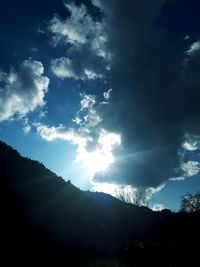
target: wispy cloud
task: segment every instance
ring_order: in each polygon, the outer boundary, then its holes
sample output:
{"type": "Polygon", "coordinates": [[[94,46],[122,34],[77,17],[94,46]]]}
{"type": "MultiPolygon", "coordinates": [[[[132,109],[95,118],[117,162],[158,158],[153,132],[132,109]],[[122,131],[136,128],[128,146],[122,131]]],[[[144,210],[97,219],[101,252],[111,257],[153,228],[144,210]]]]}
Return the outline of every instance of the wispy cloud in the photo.
{"type": "Polygon", "coordinates": [[[181,166],[182,174],[181,176],[173,178],[170,178],[171,181],[182,181],[189,177],[192,177],[198,174],[200,170],[200,163],[196,161],[190,161],[192,160],[185,162],[183,162],[181,166]]]}
{"type": "Polygon", "coordinates": [[[182,145],[183,149],[190,151],[195,151],[199,149],[200,147],[200,136],[195,135],[191,135],[187,134],[185,135],[185,139],[182,145]]]}

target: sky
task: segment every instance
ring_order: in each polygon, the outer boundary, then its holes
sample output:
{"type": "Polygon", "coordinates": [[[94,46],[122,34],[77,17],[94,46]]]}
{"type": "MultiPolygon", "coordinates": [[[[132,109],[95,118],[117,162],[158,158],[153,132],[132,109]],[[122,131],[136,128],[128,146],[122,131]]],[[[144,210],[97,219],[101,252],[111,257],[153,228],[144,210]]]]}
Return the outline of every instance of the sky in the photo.
{"type": "Polygon", "coordinates": [[[45,166],[83,190],[102,191],[116,196],[125,195],[128,201],[134,202],[139,192],[142,196],[140,205],[146,205],[155,210],[167,208],[177,212],[180,208],[181,197],[187,193],[195,193],[200,191],[200,75],[200,19],[199,14],[200,2],[196,0],[191,1],[187,0],[108,0],[52,0],[48,4],[43,1],[14,1],[0,1],[0,139],[17,149],[22,155],[42,162],[45,166]]]}

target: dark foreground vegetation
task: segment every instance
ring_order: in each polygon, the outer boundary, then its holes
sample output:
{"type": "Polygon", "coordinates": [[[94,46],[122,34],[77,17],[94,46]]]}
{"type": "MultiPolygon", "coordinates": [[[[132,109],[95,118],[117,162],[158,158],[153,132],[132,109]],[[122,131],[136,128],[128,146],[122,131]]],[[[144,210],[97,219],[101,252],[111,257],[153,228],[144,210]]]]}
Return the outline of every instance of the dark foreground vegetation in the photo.
{"type": "Polygon", "coordinates": [[[126,204],[106,194],[101,193],[83,192],[70,183],[65,181],[36,161],[21,157],[19,153],[1,141],[0,146],[0,193],[1,201],[0,238],[1,242],[0,257],[0,266],[97,266],[149,266],[199,266],[200,230],[200,212],[184,213],[173,213],[168,210],[160,212],[155,212],[145,207],[138,207],[130,204],[126,204]]]}

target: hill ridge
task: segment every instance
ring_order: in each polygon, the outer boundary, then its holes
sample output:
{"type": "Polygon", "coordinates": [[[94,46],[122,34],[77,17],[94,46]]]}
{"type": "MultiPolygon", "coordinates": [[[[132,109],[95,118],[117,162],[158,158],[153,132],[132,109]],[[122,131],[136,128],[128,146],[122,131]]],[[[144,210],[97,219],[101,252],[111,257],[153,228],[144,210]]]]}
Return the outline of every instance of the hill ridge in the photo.
{"type": "MultiPolygon", "coordinates": [[[[79,266],[76,259],[91,258],[119,258],[124,261],[137,263],[137,266],[150,266],[146,263],[155,266],[184,266],[185,262],[198,250],[200,237],[199,225],[200,221],[200,211],[192,214],[180,213],[173,213],[169,211],[155,212],[147,208],[127,204],[107,194],[79,190],[70,181],[66,182],[39,162],[21,156],[17,151],[0,140],[0,199],[2,204],[1,213],[0,230],[3,255],[13,255],[15,262],[25,266],[47,266],[65,266],[72,261],[76,261],[70,266],[79,266]],[[166,257],[162,263],[162,257],[166,257]],[[178,265],[172,264],[177,261],[178,265]]],[[[6,257],[6,261],[12,261],[12,257],[6,257]]],[[[81,266],[90,266],[86,264],[81,266]]]]}

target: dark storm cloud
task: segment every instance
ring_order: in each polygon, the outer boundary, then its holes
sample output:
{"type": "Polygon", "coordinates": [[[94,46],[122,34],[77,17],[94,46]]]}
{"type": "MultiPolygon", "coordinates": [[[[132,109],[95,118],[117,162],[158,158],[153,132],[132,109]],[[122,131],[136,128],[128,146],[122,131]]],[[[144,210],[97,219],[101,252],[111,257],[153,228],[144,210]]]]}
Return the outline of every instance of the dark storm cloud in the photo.
{"type": "MultiPolygon", "coordinates": [[[[113,90],[110,105],[105,106],[102,112],[105,118],[106,128],[116,132],[120,132],[122,136],[123,148],[118,154],[117,162],[108,174],[97,174],[94,181],[121,183],[147,187],[151,186],[155,187],[165,182],[170,178],[184,175],[181,165],[183,161],[183,156],[180,152],[185,134],[200,134],[198,123],[200,112],[199,98],[200,94],[200,49],[197,40],[186,40],[185,35],[190,35],[189,28],[181,29],[182,34],[174,35],[175,29],[168,25],[176,18],[167,16],[169,3],[171,12],[185,9],[179,15],[180,21],[185,19],[180,16],[189,16],[186,9],[191,10],[192,3],[188,1],[162,1],[158,0],[150,1],[117,0],[113,1],[95,0],[106,15],[106,21],[109,33],[110,47],[114,53],[110,84],[113,90]]],[[[178,23],[173,25],[179,33],[180,26],[178,23]]],[[[197,8],[198,3],[194,0],[193,9],[197,8]]]]}

